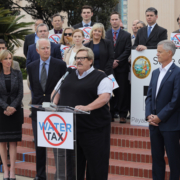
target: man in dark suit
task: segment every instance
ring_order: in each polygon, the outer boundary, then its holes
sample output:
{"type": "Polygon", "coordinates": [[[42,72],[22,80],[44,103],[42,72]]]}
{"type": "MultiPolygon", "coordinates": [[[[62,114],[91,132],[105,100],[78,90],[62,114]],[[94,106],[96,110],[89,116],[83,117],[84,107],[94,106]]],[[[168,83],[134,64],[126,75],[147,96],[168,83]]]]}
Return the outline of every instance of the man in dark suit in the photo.
{"type": "MultiPolygon", "coordinates": [[[[27,66],[31,63],[36,60],[40,57],[36,50],[36,44],[33,44],[29,46],[28,52],[27,56],[26,65],[27,66]]],[[[48,38],[49,33],[49,29],[47,25],[42,23],[43,24],[39,24],[37,28],[37,36],[40,38],[38,39],[44,38],[48,38]]],[[[63,60],[62,59],[62,57],[60,51],[60,46],[61,45],[57,44],[51,42],[51,56],[55,58],[63,60]]]]}
{"type": "Polygon", "coordinates": [[[138,51],[142,51],[146,49],[157,49],[157,45],[160,41],[168,39],[167,38],[167,30],[157,25],[156,21],[158,17],[158,12],[155,8],[151,7],[146,10],[146,14],[147,26],[140,29],[139,29],[136,37],[135,42],[132,48],[132,49],[136,49],[138,51]]]}
{"type": "MultiPolygon", "coordinates": [[[[51,49],[51,45],[49,40],[47,39],[41,39],[36,42],[37,51],[40,56],[41,57],[37,60],[28,65],[27,70],[28,70],[30,85],[31,83],[31,89],[33,93],[32,104],[42,104],[42,102],[50,102],[50,97],[53,90],[59,80],[64,74],[66,70],[66,63],[63,61],[61,61],[50,56],[51,49]]],[[[32,124],[35,142],[36,152],[36,172],[37,172],[35,180],[46,180],[46,174],[45,170],[46,164],[46,148],[41,147],[37,147],[37,110],[33,108],[32,109],[32,124]]]]}
{"type": "Polygon", "coordinates": [[[110,21],[112,28],[106,32],[106,39],[108,39],[112,42],[114,49],[114,59],[113,66],[115,78],[120,88],[114,90],[114,95],[116,96],[112,98],[111,103],[111,109],[112,119],[114,116],[115,111],[119,111],[120,121],[120,122],[125,123],[126,121],[125,117],[126,118],[128,111],[128,75],[129,69],[128,58],[131,52],[131,34],[121,29],[120,28],[120,24],[121,20],[120,18],[120,14],[116,12],[115,12],[111,14],[110,19],[110,21]]]}
{"type": "Polygon", "coordinates": [[[74,29],[76,29],[84,27],[90,27],[94,25],[95,23],[91,21],[91,17],[93,16],[93,10],[91,6],[87,5],[83,6],[81,11],[83,12],[81,14],[82,20],[83,21],[73,26],[74,29]]]}
{"type": "Polygon", "coordinates": [[[180,17],[179,19],[180,15],[179,14],[179,17],[177,18],[177,22],[179,26],[179,29],[173,32],[174,33],[180,33],[180,17]]]}
{"type": "Polygon", "coordinates": [[[165,165],[164,154],[165,148],[167,153],[170,169],[170,180],[179,180],[180,162],[180,149],[179,145],[180,125],[180,68],[173,63],[172,58],[176,50],[174,43],[168,40],[164,40],[159,43],[157,47],[157,54],[158,60],[161,64],[161,67],[153,71],[151,81],[148,90],[146,101],[146,117],[149,123],[150,135],[151,144],[152,162],[153,162],[152,166],[153,180],[165,180],[165,165]]]}
{"type": "Polygon", "coordinates": [[[26,36],[25,39],[23,51],[26,58],[27,58],[28,46],[32,44],[36,43],[39,38],[36,33],[37,27],[39,24],[43,23],[43,20],[41,19],[37,19],[35,22],[35,26],[34,24],[35,29],[35,33],[31,34],[26,36]]]}

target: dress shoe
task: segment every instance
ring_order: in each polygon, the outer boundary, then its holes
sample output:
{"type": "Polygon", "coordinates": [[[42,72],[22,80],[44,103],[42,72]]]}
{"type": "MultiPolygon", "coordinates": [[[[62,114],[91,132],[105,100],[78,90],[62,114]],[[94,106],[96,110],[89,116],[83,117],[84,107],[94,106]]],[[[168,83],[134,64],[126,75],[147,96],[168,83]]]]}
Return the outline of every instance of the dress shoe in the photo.
{"type": "Polygon", "coordinates": [[[128,115],[126,119],[130,119],[130,115],[128,115]]]}
{"type": "Polygon", "coordinates": [[[126,119],[123,117],[120,118],[120,123],[126,123],[126,119]]]}
{"type": "Polygon", "coordinates": [[[11,178],[8,180],[16,180],[16,178],[11,178]]]}
{"type": "Polygon", "coordinates": [[[115,113],[117,114],[114,114],[114,118],[119,118],[119,114],[115,113]]]}
{"type": "Polygon", "coordinates": [[[11,180],[8,178],[4,178],[3,176],[3,180],[11,180]]]}

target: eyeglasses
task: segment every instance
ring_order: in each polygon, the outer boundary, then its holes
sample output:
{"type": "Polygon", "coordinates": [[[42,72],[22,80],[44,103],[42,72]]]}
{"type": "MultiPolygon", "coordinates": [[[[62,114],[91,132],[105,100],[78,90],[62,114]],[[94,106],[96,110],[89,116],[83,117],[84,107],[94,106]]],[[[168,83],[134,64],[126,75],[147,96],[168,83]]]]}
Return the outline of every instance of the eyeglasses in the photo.
{"type": "Polygon", "coordinates": [[[75,61],[81,61],[81,62],[85,60],[85,58],[89,58],[87,57],[75,57],[75,59],[74,57],[75,61]]]}
{"type": "Polygon", "coordinates": [[[68,36],[66,35],[71,36],[72,36],[72,33],[64,33],[64,36],[68,36]]]}

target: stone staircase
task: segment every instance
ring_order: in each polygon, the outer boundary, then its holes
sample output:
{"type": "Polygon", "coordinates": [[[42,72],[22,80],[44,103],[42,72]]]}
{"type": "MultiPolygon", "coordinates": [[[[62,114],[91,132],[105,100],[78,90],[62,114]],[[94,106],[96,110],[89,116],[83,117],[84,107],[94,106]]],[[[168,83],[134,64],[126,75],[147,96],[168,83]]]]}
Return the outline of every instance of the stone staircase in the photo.
{"type": "MultiPolygon", "coordinates": [[[[151,157],[150,144],[149,131],[147,127],[132,126],[129,124],[120,124],[117,122],[113,122],[111,125],[111,141],[109,171],[109,175],[108,180],[145,180],[152,179],[152,161],[151,157]]],[[[23,137],[21,142],[18,142],[17,152],[16,173],[18,175],[35,178],[36,173],[36,157],[33,140],[33,133],[32,129],[31,120],[28,116],[28,113],[25,113],[23,128],[23,137]]],[[[55,167],[54,156],[52,151],[48,151],[48,179],[54,179],[55,167]]],[[[170,170],[169,169],[167,155],[165,159],[167,165],[166,168],[166,176],[165,180],[169,179],[170,170]]],[[[2,166],[0,169],[2,173],[2,166]]]]}

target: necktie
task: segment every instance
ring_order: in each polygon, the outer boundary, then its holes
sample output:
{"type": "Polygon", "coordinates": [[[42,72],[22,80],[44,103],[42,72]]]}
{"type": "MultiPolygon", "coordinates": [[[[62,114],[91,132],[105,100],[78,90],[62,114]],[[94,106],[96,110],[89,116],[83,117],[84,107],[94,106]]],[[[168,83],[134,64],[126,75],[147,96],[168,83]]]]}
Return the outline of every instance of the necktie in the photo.
{"type": "Polygon", "coordinates": [[[113,37],[114,47],[116,44],[117,37],[116,36],[117,32],[112,32],[114,33],[113,37]]]}
{"type": "Polygon", "coordinates": [[[87,24],[85,24],[84,27],[89,27],[89,25],[87,24]]]}
{"type": "Polygon", "coordinates": [[[150,26],[148,29],[148,38],[151,32],[152,27],[150,26]]]}
{"type": "Polygon", "coordinates": [[[47,77],[46,68],[45,67],[46,63],[44,61],[41,71],[41,85],[44,92],[45,90],[47,77]]]}

